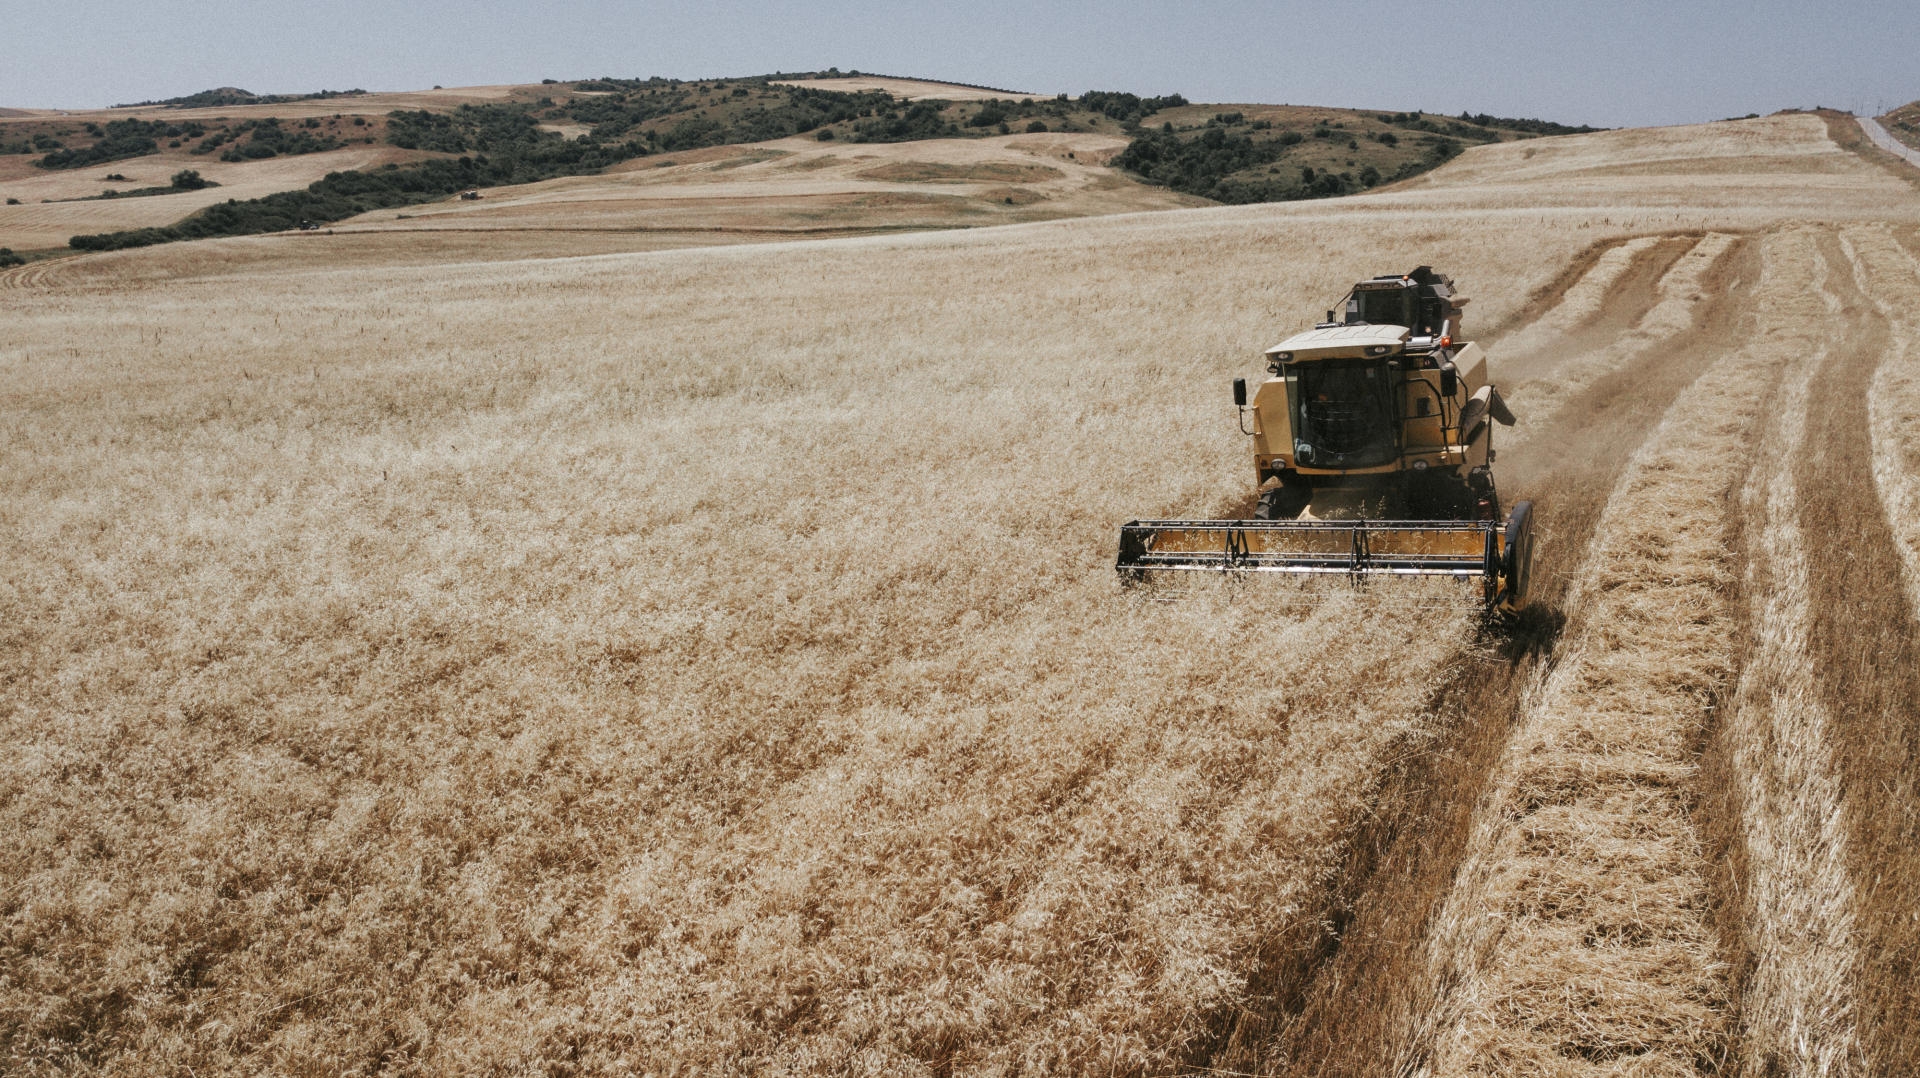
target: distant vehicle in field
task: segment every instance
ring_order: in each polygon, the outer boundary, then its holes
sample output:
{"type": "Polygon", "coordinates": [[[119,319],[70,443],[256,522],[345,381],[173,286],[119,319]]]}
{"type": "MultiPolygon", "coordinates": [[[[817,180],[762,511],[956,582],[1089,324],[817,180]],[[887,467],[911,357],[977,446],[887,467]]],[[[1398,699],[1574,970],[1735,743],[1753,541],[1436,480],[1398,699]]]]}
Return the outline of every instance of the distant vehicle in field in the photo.
{"type": "Polygon", "coordinates": [[[1344,320],[1328,319],[1266,351],[1270,374],[1249,403],[1245,378],[1232,384],[1244,432],[1252,437],[1257,480],[1263,487],[1252,520],[1133,520],[1122,528],[1117,566],[1125,579],[1138,580],[1149,570],[1220,570],[1352,575],[1439,575],[1481,579],[1488,608],[1515,611],[1527,600],[1532,550],[1531,502],[1518,502],[1503,522],[1492,474],[1491,423],[1511,425],[1515,420],[1487,375],[1485,353],[1476,343],[1457,341],[1465,298],[1454,294],[1451,279],[1422,266],[1409,273],[1377,277],[1357,283],[1344,301],[1344,320]]]}
{"type": "Polygon", "coordinates": [[[302,231],[313,231],[318,230],[319,224],[311,220],[304,219],[298,222],[297,228],[302,231]]]}
{"type": "Polygon", "coordinates": [[[480,200],[482,194],[477,190],[467,190],[460,193],[459,198],[464,201],[480,200]]]}

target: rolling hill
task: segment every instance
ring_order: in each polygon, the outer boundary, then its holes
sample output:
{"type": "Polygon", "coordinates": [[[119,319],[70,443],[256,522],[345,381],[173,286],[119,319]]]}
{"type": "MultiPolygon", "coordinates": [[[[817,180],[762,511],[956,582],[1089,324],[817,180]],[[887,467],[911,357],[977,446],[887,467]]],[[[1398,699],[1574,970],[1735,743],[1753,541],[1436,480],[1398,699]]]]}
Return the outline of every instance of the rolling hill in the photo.
{"type": "MultiPolygon", "coordinates": [[[[609,219],[630,223],[638,236],[627,249],[656,247],[674,235],[780,235],[815,219],[841,222],[874,210],[882,227],[940,228],[1196,204],[1194,200],[1242,202],[1337,196],[1416,176],[1475,144],[1590,130],[1534,121],[1268,106],[1197,107],[1178,95],[1148,99],[1120,91],[1037,98],[990,89],[887,78],[841,77],[825,76],[695,80],[610,78],[408,94],[331,93],[259,96],[234,87],[93,113],[0,117],[0,244],[43,253],[64,242],[84,251],[277,231],[451,199],[466,191],[632,171],[670,155],[753,144],[755,154],[795,152],[775,144],[798,136],[862,148],[852,156],[873,162],[898,156],[889,146],[976,141],[1004,148],[1018,135],[1022,145],[1076,145],[1108,172],[1065,201],[1050,187],[977,188],[956,198],[894,190],[886,213],[870,185],[828,185],[823,174],[798,201],[794,184],[756,184],[743,228],[728,203],[691,217],[684,197],[665,213],[656,198],[623,201],[631,182],[602,183],[608,201],[629,204],[566,227],[607,232],[609,219]],[[186,166],[234,190],[171,193],[162,181],[186,166]],[[272,159],[273,167],[202,169],[201,164],[255,164],[272,159]],[[1050,206],[1008,213],[999,208],[1040,201],[1050,206]],[[822,193],[839,201],[816,207],[807,198],[822,193]]],[[[938,147],[907,159],[936,165],[943,154],[980,155],[959,147],[938,147]]],[[[1033,164],[1013,149],[1000,162],[1016,176],[1033,164]]]]}

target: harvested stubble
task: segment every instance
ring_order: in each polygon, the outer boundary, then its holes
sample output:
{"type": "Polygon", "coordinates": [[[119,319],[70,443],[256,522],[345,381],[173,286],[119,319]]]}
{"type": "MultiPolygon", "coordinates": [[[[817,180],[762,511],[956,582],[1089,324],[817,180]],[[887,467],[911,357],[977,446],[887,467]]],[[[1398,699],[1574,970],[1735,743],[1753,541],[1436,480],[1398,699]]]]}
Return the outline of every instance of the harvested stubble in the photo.
{"type": "MultiPolygon", "coordinates": [[[[1732,998],[1709,910],[1707,861],[1691,818],[1694,760],[1705,729],[1734,672],[1733,620],[1726,597],[1733,568],[1725,544],[1728,496],[1738,487],[1772,381],[1803,352],[1772,343],[1733,350],[1681,395],[1630,466],[1607,506],[1592,552],[1565,606],[1573,631],[1510,741],[1459,878],[1430,940],[1435,1005],[1402,1068],[1424,1074],[1693,1074],[1727,1053],[1732,998]]],[[[1795,285],[1776,272],[1761,278],[1759,307],[1791,301],[1795,285]]]]}
{"type": "MultiPolygon", "coordinates": [[[[1879,311],[1896,327],[1887,352],[1875,374],[1867,396],[1873,459],[1873,472],[1905,571],[1905,585],[1912,608],[1920,611],[1920,318],[1914,317],[1910,304],[1889,302],[1878,289],[1868,292],[1879,311]]],[[[1852,242],[1860,251],[1866,273],[1877,280],[1897,282],[1896,294],[1920,294],[1920,258],[1885,233],[1854,233],[1852,242]]]]}
{"type": "Polygon", "coordinates": [[[1811,231],[1798,231],[1764,245],[1770,275],[1785,285],[1774,293],[1775,332],[1766,336],[1763,349],[1781,356],[1786,375],[1772,403],[1742,497],[1748,651],[1722,737],[1731,750],[1744,868],[1741,951],[1752,965],[1742,981],[1740,1051],[1744,1074],[1818,1076],[1864,1074],[1853,987],[1857,979],[1856,898],[1850,867],[1858,859],[1847,833],[1831,717],[1815,689],[1810,578],[1794,464],[1804,444],[1810,387],[1828,363],[1840,300],[1826,280],[1836,270],[1823,259],[1811,231]]]}
{"type": "Polygon", "coordinates": [[[1877,248],[1871,232],[1862,232],[1851,254],[1838,235],[1822,236],[1823,255],[1839,270],[1827,279],[1841,301],[1830,361],[1809,393],[1807,437],[1795,461],[1797,487],[1803,492],[1800,527],[1814,556],[1809,560],[1813,620],[1808,639],[1814,653],[1815,686],[1833,722],[1853,847],[1869,860],[1854,871],[1861,962],[1855,989],[1869,1074],[1911,1072],[1920,1058],[1920,994],[1914,991],[1912,974],[1920,958],[1920,793],[1920,612],[1909,603],[1896,532],[1874,482],[1868,402],[1869,388],[1902,329],[1875,311],[1870,294],[1910,305],[1916,293],[1910,266],[1884,266],[1893,273],[1878,275],[1857,254],[1877,248]]]}
{"type": "Polygon", "coordinates": [[[1640,256],[1660,243],[1659,236],[1641,236],[1610,244],[1594,259],[1593,263],[1558,296],[1555,303],[1537,318],[1500,342],[1502,359],[1563,348],[1566,340],[1602,313],[1604,301],[1635,265],[1640,256]]]}
{"type": "MultiPolygon", "coordinates": [[[[1515,628],[1512,662],[1503,669],[1479,664],[1447,698],[1473,719],[1455,728],[1404,784],[1402,810],[1376,876],[1357,899],[1335,960],[1314,978],[1311,999],[1272,1050],[1270,1069],[1289,1078],[1370,1077],[1394,1072],[1393,1061],[1404,1056],[1416,1019],[1430,1011],[1433,992],[1421,955],[1427,918],[1440,909],[1473,836],[1473,807],[1496,774],[1501,750],[1519,710],[1518,690],[1550,662],[1568,585],[1583,563],[1603,510],[1633,451],[1659,423],[1670,405],[1742,330],[1759,265],[1754,243],[1742,242],[1704,280],[1709,301],[1700,306],[1697,323],[1678,337],[1663,338],[1534,423],[1552,430],[1554,437],[1500,450],[1503,482],[1527,493],[1543,516],[1535,564],[1539,609],[1515,628]]],[[[1661,300],[1658,284],[1684,246],[1669,256],[1637,259],[1630,275],[1609,288],[1609,308],[1541,356],[1515,356],[1507,337],[1493,345],[1498,370],[1530,373],[1543,363],[1573,368],[1602,358],[1615,341],[1600,326],[1633,327],[1661,300]]],[[[1576,274],[1562,277],[1561,288],[1578,287],[1576,274]]]]}

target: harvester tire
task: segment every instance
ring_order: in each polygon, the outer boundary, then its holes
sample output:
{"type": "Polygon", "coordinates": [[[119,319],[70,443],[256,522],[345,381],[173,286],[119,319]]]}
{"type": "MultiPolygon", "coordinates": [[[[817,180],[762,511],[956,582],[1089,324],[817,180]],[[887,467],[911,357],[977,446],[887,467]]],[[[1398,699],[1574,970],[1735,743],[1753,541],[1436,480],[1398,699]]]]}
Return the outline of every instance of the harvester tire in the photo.
{"type": "Polygon", "coordinates": [[[1534,545],[1534,538],[1531,519],[1532,502],[1523,500],[1514,504],[1504,530],[1504,544],[1501,561],[1501,570],[1505,583],[1500,604],[1508,610],[1519,610],[1528,600],[1534,545]]]}

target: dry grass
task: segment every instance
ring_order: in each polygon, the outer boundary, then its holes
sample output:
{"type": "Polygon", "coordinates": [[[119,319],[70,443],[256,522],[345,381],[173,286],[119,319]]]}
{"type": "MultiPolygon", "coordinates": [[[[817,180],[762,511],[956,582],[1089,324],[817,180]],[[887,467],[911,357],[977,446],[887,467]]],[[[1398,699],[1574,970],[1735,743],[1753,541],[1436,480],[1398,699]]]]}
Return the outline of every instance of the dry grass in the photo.
{"type": "Polygon", "coordinates": [[[1910,147],[1920,150],[1920,101],[1914,101],[1898,107],[1877,118],[1890,135],[1910,147]]]}
{"type": "Polygon", "coordinates": [[[153,106],[134,108],[0,110],[0,123],[7,119],[39,121],[62,119],[77,123],[88,121],[103,123],[123,118],[162,119],[178,122],[227,118],[241,120],[271,117],[301,118],[340,115],[383,116],[394,110],[449,110],[463,104],[535,99],[553,94],[553,86],[532,83],[440,88],[427,90],[374,92],[355,96],[322,98],[261,105],[233,105],[187,109],[153,106]],[[17,112],[16,116],[7,117],[7,111],[17,112]]]}
{"type": "MultiPolygon", "coordinates": [[[[1820,134],[1791,117],[1740,127],[1776,172],[1737,168],[1563,195],[1595,156],[1542,142],[1535,174],[1323,203],[1105,217],[956,234],[439,267],[382,262],[376,234],[345,269],[329,246],[270,236],[97,256],[10,270],[0,418],[0,737],[0,1056],[14,1072],[495,1072],[918,1073],[1159,1072],[1270,1052],[1299,1008],[1341,996],[1312,973],[1348,935],[1424,940],[1425,908],[1369,906],[1400,862],[1364,852],[1415,826],[1429,754],[1502,741],[1465,721],[1514,700],[1462,691],[1476,655],[1466,614],[1447,594],[1199,587],[1175,604],[1124,596],[1111,578],[1113,526],[1130,516],[1215,511],[1244,499],[1246,460],[1223,386],[1360,276],[1429,261],[1469,287],[1476,325],[1497,325],[1603,235],[1729,232],[1806,210],[1798,180],[1832,176],[1823,215],[1920,214],[1890,176],[1828,160],[1820,134]]],[[[1567,406],[1639,379],[1652,413],[1562,415],[1552,429],[1618,465],[1663,414],[1602,516],[1591,565],[1574,526],[1552,556],[1580,580],[1563,655],[1490,781],[1501,798],[1538,785],[1528,748],[1553,743],[1578,799],[1538,806],[1528,838],[1496,818],[1466,879],[1568,880],[1568,907],[1644,898],[1596,950],[1568,926],[1529,921],[1542,980],[1430,944],[1466,974],[1446,1000],[1538,1000],[1573,960],[1592,996],[1530,1011],[1596,1053],[1657,1041],[1647,1072],[1733,1034],[1688,806],[1700,688],[1731,678],[1730,567],[1716,545],[1747,437],[1776,350],[1739,350],[1686,393],[1692,337],[1719,301],[1762,312],[1775,293],[1714,292],[1734,262],[1660,241],[1603,290],[1680,312],[1567,406]],[[1634,894],[1594,887],[1586,854],[1661,874],[1634,894]],[[1697,526],[1653,530],[1647,506],[1680,512],[1697,526]],[[1545,736],[1556,715],[1604,749],[1545,736]]],[[[1501,475],[1510,499],[1566,445],[1536,434],[1501,475]]],[[[1672,160],[1686,140],[1670,132],[1647,144],[1605,135],[1622,162],[1672,160]]],[[[1356,1012],[1354,1035],[1404,1041],[1408,1015],[1356,1012]]],[[[1544,1058],[1496,1012],[1475,1011],[1515,1059],[1544,1058]]],[[[782,157],[701,175],[821,175],[782,157]]],[[[1718,124],[1693,135],[1712,156],[1730,136],[1718,124]]]]}

